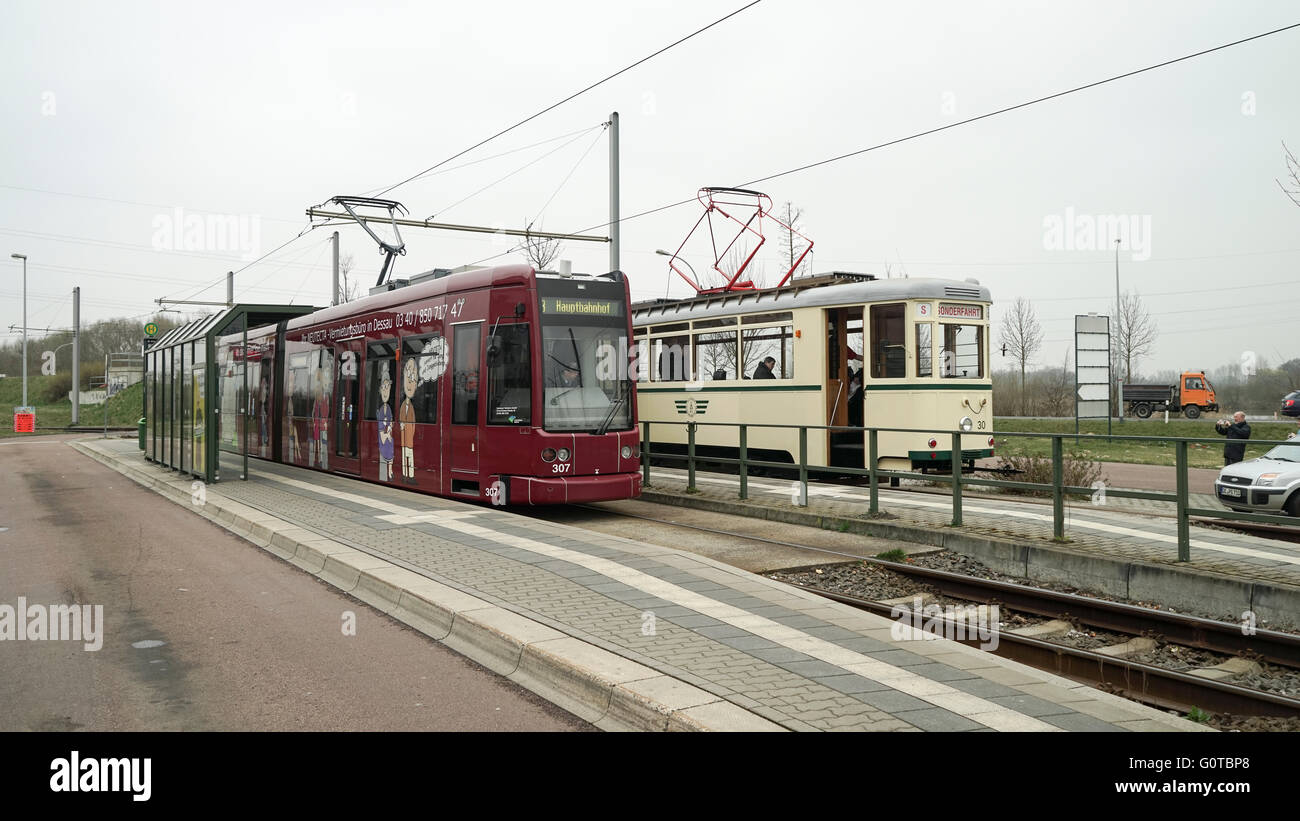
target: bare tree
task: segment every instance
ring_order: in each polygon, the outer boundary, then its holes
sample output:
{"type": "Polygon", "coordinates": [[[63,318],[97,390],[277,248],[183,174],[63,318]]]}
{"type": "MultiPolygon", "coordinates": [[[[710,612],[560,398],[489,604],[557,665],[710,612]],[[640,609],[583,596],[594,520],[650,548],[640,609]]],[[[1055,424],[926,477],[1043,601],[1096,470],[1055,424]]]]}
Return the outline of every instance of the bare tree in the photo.
{"type": "Polygon", "coordinates": [[[354,301],[361,296],[361,289],[360,282],[350,280],[349,276],[354,266],[354,256],[350,253],[342,254],[339,261],[340,279],[340,286],[339,303],[342,304],[354,301]]]}
{"type": "MultiPolygon", "coordinates": [[[[721,268],[725,273],[727,279],[731,278],[745,261],[752,248],[733,247],[721,268]]],[[[756,257],[745,270],[742,281],[748,280],[752,282],[756,288],[764,288],[766,283],[765,268],[761,259],[756,257]]]]}
{"type": "MultiPolygon", "coordinates": [[[[803,209],[797,208],[788,201],[781,206],[776,215],[782,222],[794,229],[793,231],[781,226],[777,228],[778,252],[782,267],[781,274],[791,269],[807,247],[807,242],[795,231],[802,231],[801,219],[804,213],[803,209]]],[[[810,266],[810,261],[806,257],[792,275],[796,277],[806,275],[810,266]]]]}
{"type": "Polygon", "coordinates": [[[560,240],[537,235],[532,233],[534,223],[530,222],[525,229],[526,233],[524,240],[514,249],[523,251],[529,263],[537,270],[549,270],[550,265],[557,259],[562,249],[562,244],[560,240]]]}
{"type": "Polygon", "coordinates": [[[1025,377],[1027,363],[1042,346],[1043,332],[1030,302],[1022,297],[1017,297],[1004,316],[1000,325],[999,343],[1020,366],[1021,398],[1020,414],[1025,416],[1025,377]]]}
{"type": "Polygon", "coordinates": [[[1300,163],[1283,141],[1283,146],[1288,180],[1284,183],[1281,179],[1277,181],[1282,190],[1295,205],[1300,206],[1300,163]]]}
{"type": "Polygon", "coordinates": [[[1121,298],[1118,317],[1112,350],[1117,364],[1123,363],[1123,377],[1126,383],[1130,381],[1134,371],[1134,365],[1151,352],[1158,337],[1158,327],[1145,307],[1139,295],[1135,292],[1124,292],[1121,298]]]}
{"type": "Polygon", "coordinates": [[[1075,374],[1070,363],[1070,349],[1067,347],[1061,369],[1050,376],[1046,393],[1046,400],[1043,406],[1044,414],[1049,416],[1062,417],[1074,415],[1075,408],[1074,403],[1076,395],[1074,386],[1075,374]]]}

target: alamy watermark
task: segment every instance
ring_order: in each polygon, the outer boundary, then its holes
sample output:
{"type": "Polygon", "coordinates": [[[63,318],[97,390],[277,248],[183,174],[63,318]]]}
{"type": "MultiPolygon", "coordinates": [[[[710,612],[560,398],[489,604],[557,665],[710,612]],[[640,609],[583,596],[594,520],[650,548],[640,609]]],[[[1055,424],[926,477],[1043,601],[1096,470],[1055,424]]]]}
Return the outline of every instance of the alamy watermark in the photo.
{"type": "Polygon", "coordinates": [[[1104,214],[1100,215],[1076,214],[1072,206],[1066,208],[1063,214],[1049,214],[1043,218],[1043,245],[1046,250],[1084,251],[1113,250],[1118,239],[1120,250],[1128,252],[1132,261],[1145,261],[1151,258],[1152,244],[1151,215],[1104,214]]]}
{"type": "Polygon", "coordinates": [[[1250,377],[1256,375],[1258,367],[1258,358],[1256,353],[1250,350],[1246,350],[1241,353],[1239,357],[1240,376],[1245,377],[1250,377]]]}
{"type": "Polygon", "coordinates": [[[171,213],[156,214],[152,221],[153,234],[151,244],[154,250],[233,253],[239,254],[242,260],[252,260],[260,256],[260,216],[243,214],[206,214],[186,213],[182,207],[175,207],[171,213]]]}
{"type": "Polygon", "coordinates": [[[148,801],[151,796],[151,758],[81,758],[79,751],[73,750],[67,758],[59,757],[52,760],[50,765],[51,775],[49,784],[51,792],[124,792],[132,794],[132,801],[148,801]]]}
{"type": "Polygon", "coordinates": [[[36,604],[29,605],[25,597],[18,597],[16,606],[0,602],[0,641],[72,641],[83,642],[84,651],[95,652],[103,647],[103,605],[59,604],[44,605],[36,604]]]}

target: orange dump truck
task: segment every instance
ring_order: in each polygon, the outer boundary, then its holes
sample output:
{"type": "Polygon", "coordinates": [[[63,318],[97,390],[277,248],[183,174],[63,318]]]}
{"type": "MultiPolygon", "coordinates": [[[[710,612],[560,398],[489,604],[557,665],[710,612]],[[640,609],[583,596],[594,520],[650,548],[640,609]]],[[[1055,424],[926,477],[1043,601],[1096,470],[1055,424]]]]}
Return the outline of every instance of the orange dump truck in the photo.
{"type": "Polygon", "coordinates": [[[1189,371],[1182,374],[1178,384],[1172,385],[1127,384],[1123,386],[1123,398],[1129,413],[1140,418],[1147,418],[1155,411],[1165,411],[1180,412],[1190,419],[1198,418],[1202,412],[1216,412],[1219,408],[1214,389],[1203,371],[1189,371]]]}

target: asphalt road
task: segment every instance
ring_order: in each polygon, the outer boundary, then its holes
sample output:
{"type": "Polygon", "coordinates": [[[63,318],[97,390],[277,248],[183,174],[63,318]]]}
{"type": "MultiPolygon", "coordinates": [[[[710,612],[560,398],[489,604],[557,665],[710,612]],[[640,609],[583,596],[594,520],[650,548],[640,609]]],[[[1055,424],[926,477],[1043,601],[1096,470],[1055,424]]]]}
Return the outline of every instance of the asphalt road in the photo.
{"type": "Polygon", "coordinates": [[[64,436],[0,441],[0,605],[72,603],[103,606],[102,649],[87,652],[83,642],[0,640],[0,730],[314,730],[564,731],[592,729],[586,723],[282,561],[67,447],[64,436]],[[348,613],[355,615],[355,635],[343,634],[348,613]]]}

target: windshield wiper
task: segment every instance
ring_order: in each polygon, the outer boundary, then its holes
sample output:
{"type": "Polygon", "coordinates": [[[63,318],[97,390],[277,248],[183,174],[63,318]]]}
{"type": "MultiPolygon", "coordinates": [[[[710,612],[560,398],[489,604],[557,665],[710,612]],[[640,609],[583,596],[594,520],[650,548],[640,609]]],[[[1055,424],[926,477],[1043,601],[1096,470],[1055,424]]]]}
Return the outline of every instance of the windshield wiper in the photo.
{"type": "Polygon", "coordinates": [[[574,362],[578,376],[579,383],[578,387],[584,387],[581,365],[581,358],[573,331],[572,326],[568,330],[574,354],[574,362]]]}
{"type": "Polygon", "coordinates": [[[602,435],[606,434],[610,425],[612,424],[613,418],[618,411],[626,403],[626,396],[620,398],[612,404],[610,409],[601,425],[594,431],[594,435],[602,435]]]}

